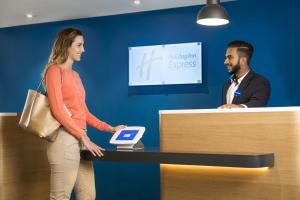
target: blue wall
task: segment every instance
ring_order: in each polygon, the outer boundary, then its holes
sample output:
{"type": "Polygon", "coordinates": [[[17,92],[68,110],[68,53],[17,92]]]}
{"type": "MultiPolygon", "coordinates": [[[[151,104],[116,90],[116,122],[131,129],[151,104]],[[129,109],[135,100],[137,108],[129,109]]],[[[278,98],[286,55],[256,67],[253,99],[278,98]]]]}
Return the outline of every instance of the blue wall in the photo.
{"type": "MultiPolygon", "coordinates": [[[[256,48],[251,65],[254,70],[269,78],[272,86],[272,92],[269,106],[298,106],[300,102],[300,93],[295,86],[297,82],[300,72],[298,61],[300,26],[299,22],[300,16],[300,1],[290,0],[283,1],[279,0],[239,0],[234,2],[228,2],[223,4],[231,16],[231,24],[221,27],[203,27],[196,24],[195,19],[200,6],[121,15],[85,19],[6,28],[0,29],[0,106],[1,112],[21,112],[28,88],[35,88],[39,80],[39,75],[47,61],[53,40],[57,32],[63,28],[73,26],[82,30],[85,35],[85,52],[80,63],[77,63],[75,68],[80,74],[87,92],[87,102],[91,111],[102,119],[113,124],[144,125],[147,129],[143,141],[146,146],[159,146],[158,110],[166,109],[214,108],[219,105],[222,85],[228,78],[226,68],[223,63],[227,43],[235,39],[241,39],[249,41],[256,48]],[[133,46],[189,42],[202,41],[203,49],[203,85],[152,86],[128,88],[128,47],[133,46]]],[[[95,163],[98,199],[117,199],[121,197],[125,200],[152,199],[159,199],[159,165],[100,163],[95,163]]],[[[107,147],[110,136],[93,130],[89,129],[91,137],[97,144],[107,147]]]]}

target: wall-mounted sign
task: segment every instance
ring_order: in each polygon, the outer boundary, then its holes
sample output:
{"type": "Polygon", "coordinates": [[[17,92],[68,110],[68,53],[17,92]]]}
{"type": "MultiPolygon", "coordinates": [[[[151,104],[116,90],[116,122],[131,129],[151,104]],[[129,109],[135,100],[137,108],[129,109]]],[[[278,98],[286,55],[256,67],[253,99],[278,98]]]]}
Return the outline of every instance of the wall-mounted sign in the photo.
{"type": "Polygon", "coordinates": [[[202,67],[201,44],[200,42],[195,42],[193,43],[187,43],[173,44],[149,46],[129,47],[129,86],[155,85],[176,84],[197,84],[202,83],[202,67]]]}

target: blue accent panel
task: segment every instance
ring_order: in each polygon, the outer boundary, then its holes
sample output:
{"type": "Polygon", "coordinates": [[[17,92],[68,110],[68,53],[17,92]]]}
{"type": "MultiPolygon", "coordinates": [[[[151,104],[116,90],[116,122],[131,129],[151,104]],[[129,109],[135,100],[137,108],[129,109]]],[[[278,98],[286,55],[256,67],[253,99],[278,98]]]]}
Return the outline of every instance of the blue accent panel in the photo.
{"type": "MultiPolygon", "coordinates": [[[[272,91],[269,106],[300,106],[300,92],[296,92],[299,79],[300,69],[298,60],[300,28],[299,24],[300,16],[300,1],[290,0],[275,0],[271,2],[266,0],[240,0],[221,4],[227,9],[231,19],[231,23],[221,27],[206,27],[196,24],[196,16],[200,6],[189,7],[155,11],[75,20],[5,28],[0,29],[0,112],[21,112],[28,88],[36,88],[43,68],[47,61],[56,33],[63,28],[71,26],[81,29],[85,36],[85,52],[80,63],[76,63],[75,68],[80,74],[86,89],[87,101],[90,111],[101,119],[113,125],[122,124],[133,126],[145,126],[147,130],[144,134],[142,141],[146,147],[159,146],[159,124],[158,111],[165,109],[187,109],[216,108],[221,101],[221,89],[223,84],[229,77],[223,63],[227,43],[236,39],[243,39],[253,44],[255,50],[251,63],[253,70],[267,77],[271,81],[272,91]],[[152,45],[191,42],[202,41],[203,59],[203,85],[182,85],[162,86],[128,87],[128,47],[135,46],[152,45]]],[[[151,165],[116,163],[102,163],[95,163],[97,191],[97,199],[101,199],[146,200],[159,199],[160,194],[159,177],[159,165],[151,165]]],[[[104,147],[108,147],[111,135],[98,132],[89,127],[89,135],[94,142],[104,147]]]]}

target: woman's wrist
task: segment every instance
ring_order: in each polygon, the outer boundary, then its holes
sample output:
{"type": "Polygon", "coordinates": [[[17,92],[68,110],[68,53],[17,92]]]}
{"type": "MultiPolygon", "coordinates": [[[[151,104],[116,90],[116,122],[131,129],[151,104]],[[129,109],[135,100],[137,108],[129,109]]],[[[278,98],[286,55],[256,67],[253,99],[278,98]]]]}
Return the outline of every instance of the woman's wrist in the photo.
{"type": "Polygon", "coordinates": [[[82,128],[82,133],[79,139],[80,140],[82,141],[85,137],[86,135],[86,130],[83,130],[82,128]]]}
{"type": "Polygon", "coordinates": [[[107,132],[113,133],[117,132],[116,131],[115,127],[110,126],[109,129],[109,131],[107,132]]]}

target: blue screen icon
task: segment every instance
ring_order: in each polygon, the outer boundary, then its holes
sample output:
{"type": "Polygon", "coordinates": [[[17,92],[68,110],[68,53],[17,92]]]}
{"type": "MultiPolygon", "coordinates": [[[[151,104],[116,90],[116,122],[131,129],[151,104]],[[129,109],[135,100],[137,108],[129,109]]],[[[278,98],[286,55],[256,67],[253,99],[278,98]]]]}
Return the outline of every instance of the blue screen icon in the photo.
{"type": "Polygon", "coordinates": [[[122,130],[116,139],[117,140],[132,140],[134,139],[138,132],[138,130],[123,130],[123,132],[122,130]]]}

